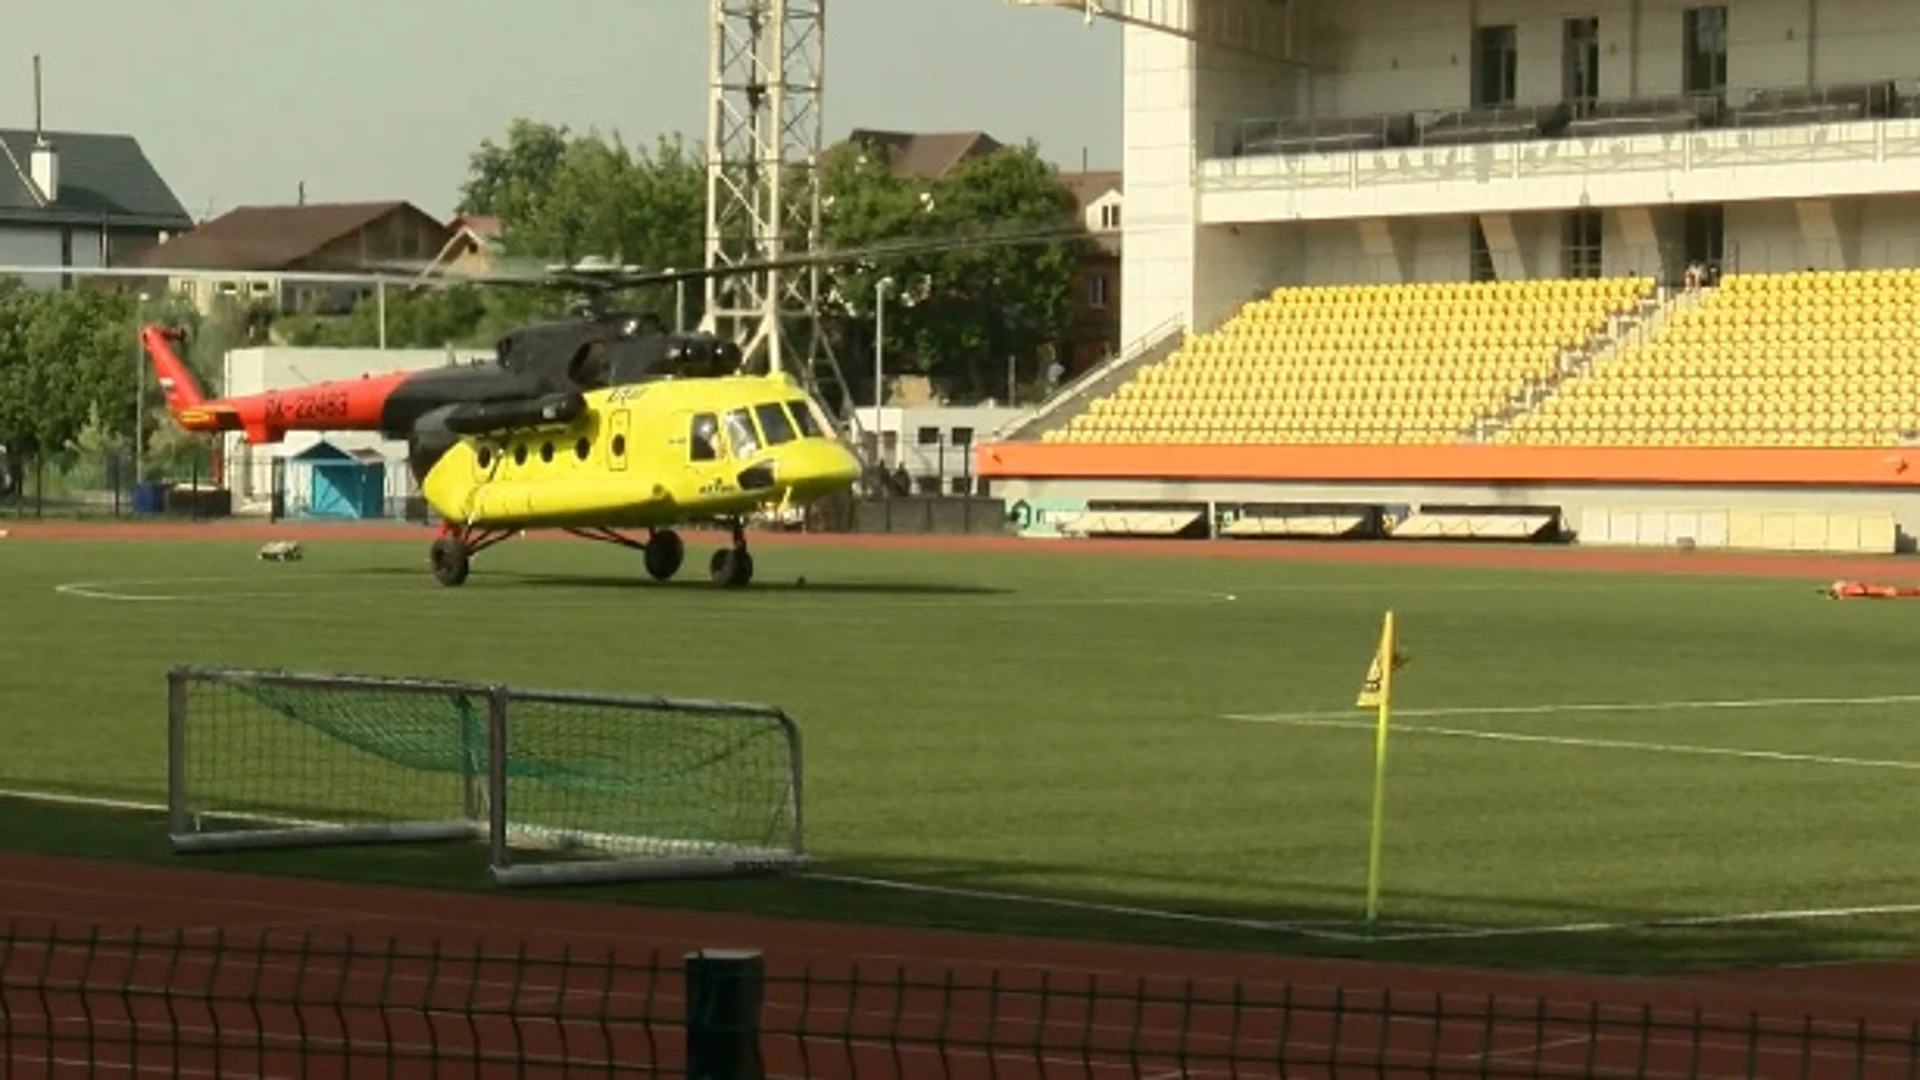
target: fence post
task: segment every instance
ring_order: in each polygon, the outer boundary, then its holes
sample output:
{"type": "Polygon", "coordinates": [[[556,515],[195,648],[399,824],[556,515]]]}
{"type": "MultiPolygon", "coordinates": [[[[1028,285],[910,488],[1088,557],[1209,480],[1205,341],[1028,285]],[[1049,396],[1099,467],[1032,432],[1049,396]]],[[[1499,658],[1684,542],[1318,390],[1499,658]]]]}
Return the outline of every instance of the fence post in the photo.
{"type": "Polygon", "coordinates": [[[764,960],[761,952],[705,949],[685,955],[686,1004],[687,1080],[764,1080],[764,1066],[760,1056],[759,1025],[764,983],[764,960]]]}

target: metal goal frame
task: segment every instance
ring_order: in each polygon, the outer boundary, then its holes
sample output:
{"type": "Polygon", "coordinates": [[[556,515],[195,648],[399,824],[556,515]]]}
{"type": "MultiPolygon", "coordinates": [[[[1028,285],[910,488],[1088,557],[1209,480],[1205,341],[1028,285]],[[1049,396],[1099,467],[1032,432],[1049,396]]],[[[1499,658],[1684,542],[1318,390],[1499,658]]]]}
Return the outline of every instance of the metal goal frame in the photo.
{"type": "Polygon", "coordinates": [[[489,850],[489,880],[500,886],[555,885],[736,876],[793,872],[807,865],[802,814],[801,734],[797,723],[777,706],[657,696],[531,689],[463,681],[202,665],[178,665],[168,669],[167,778],[168,831],[172,851],[184,855],[341,846],[484,840],[489,850]],[[197,682],[477,699],[485,703],[484,746],[458,745],[462,765],[448,794],[453,813],[445,818],[352,823],[223,807],[209,813],[249,826],[216,832],[200,831],[189,767],[194,731],[191,688],[197,682]],[[786,752],[784,807],[786,834],[778,847],[721,847],[676,839],[529,826],[514,819],[512,772],[516,703],[676,714],[724,723],[733,718],[774,725],[786,752]],[[587,857],[556,856],[528,861],[517,854],[582,851],[587,857]],[[619,854],[638,843],[656,849],[644,855],[619,854]],[[673,854],[676,843],[688,850],[673,854]]]}

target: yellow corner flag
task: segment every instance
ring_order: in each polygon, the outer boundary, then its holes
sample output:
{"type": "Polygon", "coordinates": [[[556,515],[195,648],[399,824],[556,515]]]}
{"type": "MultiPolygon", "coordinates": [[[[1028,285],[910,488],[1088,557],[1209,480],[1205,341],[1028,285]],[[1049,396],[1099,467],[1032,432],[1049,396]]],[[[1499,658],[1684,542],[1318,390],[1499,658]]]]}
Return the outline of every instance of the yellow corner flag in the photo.
{"type": "Polygon", "coordinates": [[[1407,664],[1409,658],[1396,650],[1394,614],[1390,609],[1384,616],[1380,641],[1357,700],[1357,707],[1377,709],[1372,815],[1367,883],[1366,920],[1369,931],[1377,926],[1378,915],[1386,752],[1392,693],[1393,673],[1407,664]]]}
{"type": "Polygon", "coordinates": [[[1394,614],[1389,610],[1384,617],[1380,642],[1372,660],[1356,704],[1359,709],[1384,708],[1390,700],[1392,672],[1406,666],[1409,658],[1395,649],[1394,614]]]}

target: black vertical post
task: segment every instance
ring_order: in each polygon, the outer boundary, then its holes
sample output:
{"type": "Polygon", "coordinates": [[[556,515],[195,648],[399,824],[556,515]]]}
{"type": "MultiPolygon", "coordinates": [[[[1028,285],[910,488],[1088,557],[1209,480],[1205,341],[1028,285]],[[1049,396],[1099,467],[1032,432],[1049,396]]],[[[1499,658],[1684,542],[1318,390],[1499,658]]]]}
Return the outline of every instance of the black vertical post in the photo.
{"type": "Polygon", "coordinates": [[[759,1026],[764,980],[764,959],[760,952],[707,949],[689,953],[685,958],[686,1000],[687,1080],[765,1080],[759,1045],[759,1026]]]}

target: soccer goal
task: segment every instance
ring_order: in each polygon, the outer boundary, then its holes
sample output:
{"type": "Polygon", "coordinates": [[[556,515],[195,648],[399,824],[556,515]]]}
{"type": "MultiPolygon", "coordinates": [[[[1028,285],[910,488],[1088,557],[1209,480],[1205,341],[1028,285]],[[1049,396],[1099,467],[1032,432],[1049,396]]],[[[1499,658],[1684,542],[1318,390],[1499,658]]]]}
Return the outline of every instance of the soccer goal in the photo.
{"type": "Polygon", "coordinates": [[[804,863],[800,809],[800,754],[798,726],[778,708],[760,705],[523,689],[448,681],[208,667],[177,667],[168,673],[169,828],[174,851],[184,853],[382,843],[486,840],[492,880],[504,885],[730,875],[796,869],[804,863]]]}

